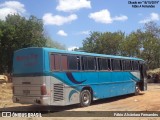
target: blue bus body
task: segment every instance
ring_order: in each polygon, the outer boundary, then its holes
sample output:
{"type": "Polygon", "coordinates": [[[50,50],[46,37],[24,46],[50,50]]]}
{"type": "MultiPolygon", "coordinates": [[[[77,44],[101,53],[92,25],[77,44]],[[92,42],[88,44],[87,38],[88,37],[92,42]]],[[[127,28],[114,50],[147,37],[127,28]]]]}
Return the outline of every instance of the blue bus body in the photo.
{"type": "MultiPolygon", "coordinates": [[[[96,61],[99,58],[116,59],[121,60],[138,61],[139,64],[144,62],[142,59],[130,57],[126,57],[109,55],[96,54],[83,52],[68,51],[55,49],[51,48],[26,48],[16,51],[15,50],[13,61],[13,79],[14,93],[13,100],[14,102],[23,103],[39,104],[46,105],[67,105],[79,103],[81,102],[81,92],[85,89],[90,90],[92,100],[95,100],[128,94],[135,93],[136,87],[138,83],[142,83],[140,85],[141,90],[146,90],[147,85],[145,80],[141,76],[141,70],[111,70],[113,69],[103,71],[97,68],[94,70],[82,70],[82,67],[79,68],[79,70],[58,70],[52,71],[51,68],[50,54],[67,55],[73,55],[82,57],[83,56],[87,56],[94,57],[96,61]]],[[[83,64],[81,61],[81,66],[83,64]]]]}

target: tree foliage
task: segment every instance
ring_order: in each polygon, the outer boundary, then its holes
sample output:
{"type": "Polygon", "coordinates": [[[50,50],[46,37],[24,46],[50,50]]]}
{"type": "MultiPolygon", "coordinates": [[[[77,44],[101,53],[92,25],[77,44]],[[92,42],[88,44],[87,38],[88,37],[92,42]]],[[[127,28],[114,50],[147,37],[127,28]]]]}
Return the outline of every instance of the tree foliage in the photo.
{"type": "Polygon", "coordinates": [[[48,43],[49,40],[45,37],[44,32],[43,24],[42,20],[38,19],[34,16],[31,16],[27,19],[18,15],[8,15],[5,21],[0,20],[0,56],[1,54],[0,61],[0,73],[6,72],[10,73],[12,70],[12,69],[13,51],[23,48],[30,47],[46,47],[50,45],[50,47],[53,47],[53,44],[57,44],[54,47],[58,46],[59,48],[59,44],[56,42],[48,43]]]}
{"type": "Polygon", "coordinates": [[[46,47],[53,48],[62,49],[66,49],[65,45],[63,45],[58,42],[53,40],[49,37],[45,38],[47,39],[46,43],[46,47]]]}
{"type": "Polygon", "coordinates": [[[125,36],[124,37],[124,33],[120,32],[113,32],[115,33],[107,32],[103,33],[97,32],[91,32],[90,37],[87,37],[83,42],[83,48],[85,51],[92,52],[100,53],[105,54],[120,54],[120,47],[121,43],[123,40],[125,36]]]}
{"type": "Polygon", "coordinates": [[[142,38],[144,50],[141,56],[142,58],[146,60],[146,61],[150,67],[150,68],[154,69],[152,68],[156,68],[160,67],[160,26],[159,26],[155,23],[153,22],[149,22],[151,23],[145,24],[143,34],[142,33],[143,37],[144,38],[142,38]]]}
{"type": "Polygon", "coordinates": [[[138,29],[134,32],[133,32],[128,35],[124,35],[126,34],[120,31],[118,32],[112,32],[114,33],[108,32],[103,32],[105,33],[97,32],[92,32],[91,31],[90,36],[83,40],[83,46],[81,49],[85,50],[84,51],[96,53],[107,54],[118,55],[129,56],[138,57],[144,59],[148,65],[150,69],[160,67],[160,28],[157,24],[153,22],[148,22],[150,23],[145,24],[143,29],[138,29]]]}

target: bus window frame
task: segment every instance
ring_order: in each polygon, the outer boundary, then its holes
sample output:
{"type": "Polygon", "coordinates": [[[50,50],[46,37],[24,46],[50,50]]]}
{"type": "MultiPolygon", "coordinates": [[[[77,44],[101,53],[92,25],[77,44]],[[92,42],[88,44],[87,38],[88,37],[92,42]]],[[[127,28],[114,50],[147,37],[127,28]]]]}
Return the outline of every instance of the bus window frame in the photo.
{"type": "MultiPolygon", "coordinates": [[[[51,53],[53,52],[49,53],[49,61],[50,71],[53,71],[51,72],[56,71],[61,71],[61,54],[57,53],[51,53]],[[58,55],[59,57],[59,70],[54,70],[56,69],[52,70],[51,65],[51,55],[58,55]]],[[[54,69],[55,67],[55,60],[54,62],[54,69]]]]}
{"type": "Polygon", "coordinates": [[[140,70],[140,61],[138,60],[132,60],[132,71],[138,71],[140,70]],[[138,65],[138,69],[135,70],[134,67],[134,66],[133,62],[137,62],[138,65]]]}
{"type": "MultiPolygon", "coordinates": [[[[93,71],[97,71],[97,61],[96,56],[83,55],[81,57],[81,66],[82,68],[81,71],[88,71],[86,72],[93,71]],[[85,58],[92,57],[94,60],[94,70],[89,70],[83,69],[86,67],[84,65],[84,68],[82,66],[83,62],[83,60],[82,60],[85,56],[85,58]],[[96,64],[96,68],[95,66],[96,64]]],[[[87,69],[88,67],[88,60],[87,62],[87,69]]]]}
{"type": "MultiPolygon", "coordinates": [[[[94,56],[86,55],[72,54],[60,53],[54,52],[50,52],[49,55],[49,59],[50,57],[49,61],[50,71],[54,72],[53,71],[59,72],[57,71],[61,72],[62,71],[77,71],[75,72],[88,71],[86,72],[91,71],[105,71],[103,72],[107,71],[105,72],[114,71],[137,71],[139,70],[139,66],[141,63],[139,62],[142,62],[138,60],[124,59],[118,58],[106,57],[94,56]],[[79,57],[79,58],[80,69],[79,70],[77,65],[77,70],[70,70],[69,68],[69,64],[68,57],[71,56],[79,57]],[[83,69],[82,63],[83,65],[83,60],[81,59],[86,58],[90,58],[89,57],[94,59],[94,70],[89,70],[83,69]],[[54,70],[56,69],[52,70],[51,67],[51,55],[58,55],[59,57],[59,70],[54,70]],[[108,70],[101,70],[100,67],[99,59],[106,59],[108,63],[108,70]],[[62,67],[62,56],[66,56],[67,58],[67,70],[63,70],[62,67]],[[120,64],[120,68],[121,68],[120,70],[116,70],[112,69],[114,68],[113,64],[113,60],[119,60],[120,64]],[[126,70],[124,69],[124,65],[123,61],[130,61],[131,67],[131,69],[130,70],[126,70]],[[138,62],[138,69],[134,70],[133,67],[134,69],[134,64],[132,63],[137,62],[138,62]]],[[[87,60],[87,68],[88,66],[88,59],[87,60]]],[[[55,64],[55,61],[54,62],[55,64]]],[[[55,66],[54,67],[55,69],[55,66]]]]}
{"type": "Polygon", "coordinates": [[[97,67],[98,69],[96,70],[101,71],[107,71],[105,72],[110,71],[112,70],[111,65],[111,58],[105,57],[97,57],[97,67]],[[106,59],[107,60],[108,68],[109,69],[105,70],[100,69],[101,66],[99,62],[99,59],[106,59]],[[109,64],[108,62],[109,60],[109,64]]]}
{"type": "Polygon", "coordinates": [[[111,63],[112,71],[117,71],[118,72],[123,71],[121,61],[123,59],[119,58],[111,58],[111,63]],[[113,64],[113,60],[120,60],[120,70],[115,70],[112,68],[114,68],[113,64]]]}
{"type": "Polygon", "coordinates": [[[53,71],[57,72],[70,71],[75,71],[79,72],[83,70],[82,69],[81,56],[83,55],[73,54],[59,53],[53,52],[55,53],[51,52],[49,54],[49,59],[50,57],[49,61],[50,71],[55,72],[53,71]],[[68,56],[74,56],[79,57],[80,63],[80,67],[79,71],[77,66],[77,70],[71,70],[69,69],[69,65],[68,56]],[[61,69],[57,70],[52,70],[51,67],[51,55],[59,55],[59,59],[60,63],[59,61],[60,67],[59,68],[61,69]],[[62,67],[62,56],[66,56],[67,58],[67,70],[63,70],[62,67]]]}
{"type": "Polygon", "coordinates": [[[130,70],[127,70],[125,69],[126,67],[122,61],[123,69],[122,67],[123,71],[133,71],[133,69],[132,60],[128,59],[123,59],[121,60],[126,62],[127,61],[131,62],[130,63],[130,70]]]}
{"type": "Polygon", "coordinates": [[[81,56],[80,55],[72,54],[67,54],[67,69],[68,67],[67,71],[80,71],[78,72],[82,71],[81,56]],[[75,56],[76,58],[79,57],[80,66],[80,70],[78,70],[78,66],[77,65],[77,70],[73,70],[69,69],[69,63],[68,56],[75,56]]]}

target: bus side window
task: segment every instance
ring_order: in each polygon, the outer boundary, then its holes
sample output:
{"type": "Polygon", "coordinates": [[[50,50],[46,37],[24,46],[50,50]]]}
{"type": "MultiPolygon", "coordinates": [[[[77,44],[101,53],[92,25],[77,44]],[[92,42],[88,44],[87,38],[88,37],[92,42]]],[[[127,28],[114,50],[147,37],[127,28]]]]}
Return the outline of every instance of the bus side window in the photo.
{"type": "Polygon", "coordinates": [[[95,70],[96,68],[95,67],[96,63],[95,62],[95,58],[93,57],[82,57],[82,70],[95,70]]]}
{"type": "Polygon", "coordinates": [[[61,58],[61,63],[62,69],[63,71],[68,70],[68,63],[67,56],[66,55],[62,55],[61,58]]]}
{"type": "Polygon", "coordinates": [[[111,59],[108,59],[108,70],[112,70],[112,64],[111,59]]]}
{"type": "Polygon", "coordinates": [[[103,58],[99,58],[99,62],[98,60],[99,64],[99,70],[110,70],[109,65],[109,59],[103,58]]]}
{"type": "Polygon", "coordinates": [[[60,70],[60,55],[56,54],[51,54],[50,57],[50,67],[51,71],[55,71],[53,70],[57,71],[60,70]]]}
{"type": "Polygon", "coordinates": [[[97,62],[98,62],[96,58],[94,58],[94,69],[97,70],[98,70],[97,62]]]}
{"type": "Polygon", "coordinates": [[[81,70],[81,65],[80,58],[81,57],[77,56],[77,66],[78,70],[81,70]]]}
{"type": "Polygon", "coordinates": [[[87,58],[85,57],[81,57],[82,63],[82,70],[85,70],[87,67],[87,58]]]}
{"type": "Polygon", "coordinates": [[[80,61],[79,56],[68,56],[68,69],[71,70],[80,70],[80,61]]]}
{"type": "Polygon", "coordinates": [[[115,70],[121,70],[121,66],[120,61],[119,59],[112,59],[112,69],[115,70]]]}
{"type": "Polygon", "coordinates": [[[98,70],[101,70],[101,58],[97,58],[98,66],[98,70]]]}
{"type": "Polygon", "coordinates": [[[87,57],[87,61],[88,65],[87,70],[95,70],[95,63],[96,65],[94,57],[87,57]]]}
{"type": "Polygon", "coordinates": [[[132,70],[132,68],[131,61],[129,60],[123,60],[123,70],[132,70]]]}
{"type": "Polygon", "coordinates": [[[138,61],[132,61],[132,64],[133,70],[139,70],[139,65],[138,61]]]}
{"type": "Polygon", "coordinates": [[[125,60],[122,60],[122,66],[123,68],[121,69],[126,70],[126,64],[125,60]]]}

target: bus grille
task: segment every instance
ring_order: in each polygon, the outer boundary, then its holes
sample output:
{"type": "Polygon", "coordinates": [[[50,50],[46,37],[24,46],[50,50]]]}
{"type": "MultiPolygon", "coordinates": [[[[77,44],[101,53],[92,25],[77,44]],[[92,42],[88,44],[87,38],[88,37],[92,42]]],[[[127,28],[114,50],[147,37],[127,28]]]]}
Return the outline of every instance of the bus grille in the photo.
{"type": "Polygon", "coordinates": [[[64,100],[64,93],[63,88],[64,88],[63,84],[54,84],[54,101],[59,101],[64,100]]]}

